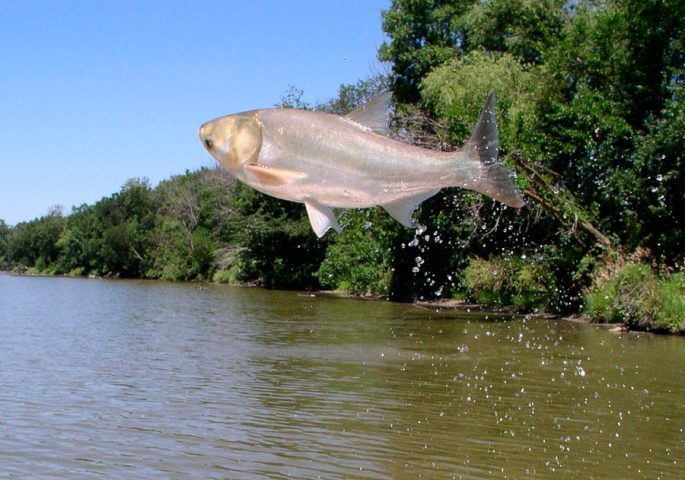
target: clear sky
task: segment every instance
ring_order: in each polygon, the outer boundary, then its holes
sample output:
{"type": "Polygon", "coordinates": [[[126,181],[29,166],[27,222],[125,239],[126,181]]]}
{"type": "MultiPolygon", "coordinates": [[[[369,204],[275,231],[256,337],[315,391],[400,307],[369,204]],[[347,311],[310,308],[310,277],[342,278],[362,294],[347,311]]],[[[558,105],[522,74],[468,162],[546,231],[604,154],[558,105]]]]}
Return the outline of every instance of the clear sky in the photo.
{"type": "Polygon", "coordinates": [[[196,138],[199,125],[214,117],[244,110],[274,106],[291,84],[304,91],[307,102],[324,101],[334,96],[340,84],[354,82],[383,70],[375,55],[383,39],[380,11],[388,8],[390,0],[299,0],[69,1],[2,1],[0,11],[0,218],[11,225],[46,214],[50,206],[62,204],[67,214],[72,206],[94,202],[119,190],[128,178],[148,177],[153,185],[169,176],[215,164],[196,138]]]}

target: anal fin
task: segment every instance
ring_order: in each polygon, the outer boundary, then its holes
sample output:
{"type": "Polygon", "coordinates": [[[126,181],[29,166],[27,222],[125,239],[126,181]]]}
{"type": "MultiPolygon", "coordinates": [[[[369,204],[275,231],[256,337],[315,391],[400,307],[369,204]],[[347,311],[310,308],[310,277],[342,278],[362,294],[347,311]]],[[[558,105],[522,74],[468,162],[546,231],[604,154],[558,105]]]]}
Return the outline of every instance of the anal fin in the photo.
{"type": "Polygon", "coordinates": [[[414,211],[420,203],[438,193],[439,189],[425,191],[411,196],[405,197],[383,204],[382,206],[389,214],[403,225],[410,228],[414,227],[416,225],[412,217],[414,211]]]}
{"type": "Polygon", "coordinates": [[[340,232],[341,228],[334,213],[330,207],[321,204],[312,199],[308,199],[304,202],[310,223],[316,235],[320,238],[331,228],[335,229],[336,231],[340,232]]]}

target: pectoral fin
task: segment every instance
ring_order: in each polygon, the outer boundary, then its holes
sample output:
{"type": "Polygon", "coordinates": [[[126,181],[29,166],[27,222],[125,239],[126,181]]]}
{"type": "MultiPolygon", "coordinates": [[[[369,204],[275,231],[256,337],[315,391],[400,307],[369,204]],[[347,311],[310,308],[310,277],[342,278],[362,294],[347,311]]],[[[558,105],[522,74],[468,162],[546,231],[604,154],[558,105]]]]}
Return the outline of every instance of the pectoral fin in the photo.
{"type": "Polygon", "coordinates": [[[305,202],[307,212],[312,228],[317,236],[320,238],[331,228],[335,229],[336,231],[340,232],[341,228],[338,223],[337,219],[331,208],[320,204],[314,200],[308,199],[305,202]]]}
{"type": "Polygon", "coordinates": [[[427,191],[415,195],[399,199],[382,205],[382,206],[389,214],[403,225],[410,228],[416,225],[412,217],[414,211],[420,203],[438,193],[439,189],[427,191]]]}
{"type": "Polygon", "coordinates": [[[296,180],[307,177],[306,173],[299,171],[286,169],[274,168],[258,165],[246,165],[245,168],[248,173],[262,184],[272,186],[276,186],[290,183],[296,180]]]}

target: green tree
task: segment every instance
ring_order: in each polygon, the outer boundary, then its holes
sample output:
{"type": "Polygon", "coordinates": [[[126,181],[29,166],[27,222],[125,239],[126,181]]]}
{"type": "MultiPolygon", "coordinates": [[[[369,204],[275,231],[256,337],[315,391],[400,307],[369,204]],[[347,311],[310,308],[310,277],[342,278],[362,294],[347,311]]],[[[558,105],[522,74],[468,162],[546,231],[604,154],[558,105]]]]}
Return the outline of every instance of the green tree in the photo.
{"type": "Polygon", "coordinates": [[[10,233],[10,228],[4,220],[0,219],[0,270],[6,270],[9,266],[9,254],[8,241],[10,233]]]}
{"type": "Polygon", "coordinates": [[[101,236],[98,240],[98,250],[96,254],[96,263],[99,273],[106,275],[129,277],[143,277],[151,262],[149,254],[151,238],[150,234],[154,225],[154,205],[152,201],[151,188],[147,179],[131,179],[126,182],[121,191],[101,200],[95,204],[95,216],[101,236]]]}
{"type": "Polygon", "coordinates": [[[153,237],[153,259],[148,276],[170,280],[207,280],[211,278],[216,268],[215,257],[227,240],[231,239],[231,220],[236,217],[231,208],[235,188],[234,181],[216,169],[203,169],[196,172],[188,172],[160,183],[154,192],[154,202],[157,207],[155,218],[155,227],[153,237]]]}
{"type": "Polygon", "coordinates": [[[378,74],[364,80],[360,80],[354,84],[344,84],[340,85],[337,95],[332,99],[315,107],[316,110],[339,115],[345,115],[365,103],[377,96],[387,91],[389,87],[389,79],[387,75],[382,74],[378,74]]]}
{"type": "Polygon", "coordinates": [[[478,50],[501,53],[508,53],[524,64],[544,64],[546,50],[558,40],[564,24],[568,17],[567,0],[490,0],[474,3],[464,16],[464,28],[469,39],[467,52],[478,50]]]}
{"type": "MultiPolygon", "coordinates": [[[[427,112],[426,132],[435,132],[440,141],[455,145],[466,139],[479,103],[474,99],[494,89],[498,95],[498,116],[501,132],[501,156],[519,170],[519,181],[530,201],[528,207],[518,214],[500,213],[488,200],[475,210],[474,227],[481,222],[486,235],[474,228],[476,242],[456,237],[470,252],[484,258],[515,253],[545,253],[545,265],[559,276],[556,288],[567,293],[555,301],[564,310],[576,305],[596,245],[607,246],[613,241],[628,248],[648,246],[672,262],[682,257],[681,236],[682,196],[674,185],[682,180],[680,153],[682,149],[682,102],[683,64],[685,57],[682,22],[685,18],[683,2],[616,0],[570,3],[558,1],[540,2],[491,0],[471,4],[450,21],[462,34],[452,43],[453,55],[448,61],[429,55],[433,41],[411,41],[413,32],[420,32],[447,4],[464,8],[464,2],[394,2],[390,10],[393,22],[385,22],[391,42],[381,50],[394,65],[395,82],[419,89],[427,112]],[[404,59],[432,58],[418,76],[408,77],[404,69],[404,59]],[[500,227],[492,231],[481,219],[495,218],[500,227]],[[517,232],[517,242],[507,240],[508,231],[517,232]],[[419,5],[423,8],[420,16],[408,14],[419,5]]],[[[437,196],[425,203],[421,218],[425,224],[431,221],[429,210],[438,200],[437,196]]],[[[455,197],[468,201],[471,195],[456,191],[455,197]]]]}
{"type": "Polygon", "coordinates": [[[392,256],[390,250],[391,245],[388,233],[392,231],[392,220],[380,209],[348,210],[341,216],[345,227],[342,232],[331,238],[323,260],[316,275],[323,286],[360,295],[367,294],[389,295],[391,286],[392,274],[391,268],[392,256]]]}
{"type": "Polygon", "coordinates": [[[102,231],[96,215],[95,206],[83,204],[72,208],[72,212],[66,219],[64,229],[57,243],[60,253],[58,262],[62,271],[84,275],[94,271],[99,271],[97,259],[97,254],[102,236],[102,231]]]}
{"type": "Polygon", "coordinates": [[[682,193],[682,187],[685,183],[685,135],[685,84],[677,84],[673,86],[672,95],[658,116],[653,116],[647,123],[647,131],[636,140],[637,147],[634,153],[634,163],[639,181],[630,185],[633,189],[627,196],[634,199],[637,211],[641,213],[641,227],[635,238],[630,239],[629,246],[634,248],[641,244],[649,248],[664,262],[671,264],[681,261],[685,255],[685,247],[683,243],[685,236],[685,197],[682,193]]]}
{"type": "Polygon", "coordinates": [[[9,260],[11,264],[35,268],[39,271],[46,271],[54,267],[59,254],[57,243],[62,231],[64,223],[61,207],[51,209],[48,215],[26,222],[21,222],[10,231],[7,241],[7,249],[9,253],[9,260]]]}
{"type": "Polygon", "coordinates": [[[311,230],[305,210],[301,204],[274,199],[241,184],[238,188],[237,210],[243,219],[240,231],[236,233],[237,242],[245,248],[239,253],[239,279],[243,281],[255,282],[268,288],[281,288],[304,289],[317,288],[319,284],[314,274],[318,269],[323,258],[327,242],[326,238],[318,239],[311,230]]]}
{"type": "Polygon", "coordinates": [[[389,9],[382,12],[382,28],[391,40],[382,44],[378,53],[380,60],[392,63],[392,85],[396,100],[403,102],[413,102],[418,100],[418,84],[432,68],[462,53],[468,44],[467,32],[464,26],[464,16],[477,0],[393,0],[389,9]]]}

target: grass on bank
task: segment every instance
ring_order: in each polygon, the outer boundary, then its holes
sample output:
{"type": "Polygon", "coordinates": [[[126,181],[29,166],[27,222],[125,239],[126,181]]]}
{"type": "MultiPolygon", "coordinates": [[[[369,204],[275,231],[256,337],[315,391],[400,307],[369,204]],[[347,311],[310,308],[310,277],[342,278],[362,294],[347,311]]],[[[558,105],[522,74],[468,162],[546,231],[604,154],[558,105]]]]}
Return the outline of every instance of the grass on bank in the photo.
{"type": "Polygon", "coordinates": [[[585,315],[595,321],[613,323],[623,323],[630,329],[685,334],[685,271],[659,277],[650,266],[640,262],[630,261],[598,277],[586,294],[585,315]]]}
{"type": "Polygon", "coordinates": [[[524,313],[543,311],[549,305],[553,288],[549,273],[541,261],[535,259],[493,257],[487,260],[480,258],[472,258],[463,272],[461,282],[466,298],[479,304],[490,306],[496,306],[512,305],[516,311],[524,313]]]}

